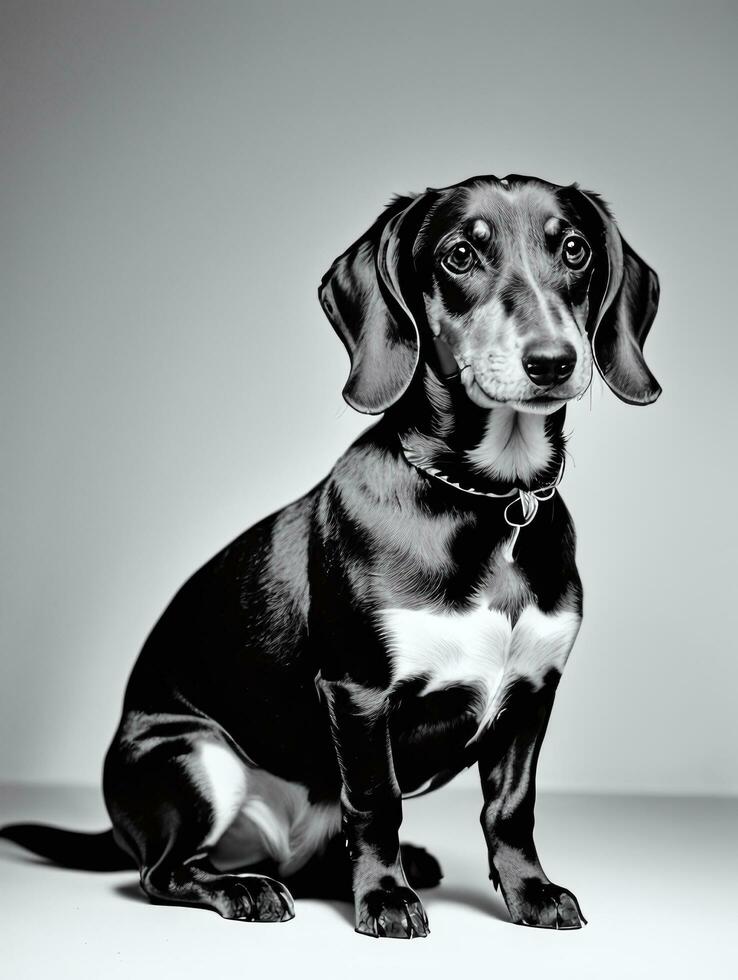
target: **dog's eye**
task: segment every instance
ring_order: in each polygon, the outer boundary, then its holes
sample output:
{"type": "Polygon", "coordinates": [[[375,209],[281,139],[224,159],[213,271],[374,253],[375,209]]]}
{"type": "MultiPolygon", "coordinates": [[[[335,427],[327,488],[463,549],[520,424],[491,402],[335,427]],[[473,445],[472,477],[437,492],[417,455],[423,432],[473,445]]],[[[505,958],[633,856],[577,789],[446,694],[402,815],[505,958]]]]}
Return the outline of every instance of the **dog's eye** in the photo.
{"type": "Polygon", "coordinates": [[[463,274],[471,270],[476,262],[476,255],[473,249],[469,243],[465,241],[460,241],[450,248],[442,257],[442,264],[446,270],[452,274],[457,275],[463,274]]]}
{"type": "Polygon", "coordinates": [[[584,269],[589,262],[591,255],[591,250],[587,242],[581,237],[577,235],[568,235],[564,240],[562,247],[562,257],[566,266],[575,271],[580,271],[584,269]]]}

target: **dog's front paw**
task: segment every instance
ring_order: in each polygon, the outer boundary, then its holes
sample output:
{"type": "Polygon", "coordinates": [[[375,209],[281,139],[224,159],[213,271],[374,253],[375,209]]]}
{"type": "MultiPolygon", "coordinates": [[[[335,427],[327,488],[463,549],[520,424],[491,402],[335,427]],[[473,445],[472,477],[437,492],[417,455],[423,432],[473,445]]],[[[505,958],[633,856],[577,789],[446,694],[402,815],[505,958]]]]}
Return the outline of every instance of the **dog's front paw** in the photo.
{"type": "Polygon", "coordinates": [[[408,939],[426,937],[430,932],[425,911],[420,900],[413,890],[405,886],[399,885],[394,882],[383,883],[362,895],[357,902],[356,932],[378,938],[382,937],[408,939]]]}
{"type": "Polygon", "coordinates": [[[513,895],[505,896],[512,919],[517,924],[542,928],[557,929],[579,929],[587,921],[581,912],[578,901],[570,891],[552,883],[529,877],[513,895]]]}

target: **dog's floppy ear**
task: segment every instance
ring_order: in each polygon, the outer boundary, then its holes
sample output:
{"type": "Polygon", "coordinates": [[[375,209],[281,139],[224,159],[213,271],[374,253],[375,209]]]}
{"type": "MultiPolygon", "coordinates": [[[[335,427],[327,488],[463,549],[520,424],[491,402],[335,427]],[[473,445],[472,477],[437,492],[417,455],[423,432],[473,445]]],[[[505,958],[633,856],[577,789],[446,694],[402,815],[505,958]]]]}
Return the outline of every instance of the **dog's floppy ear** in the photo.
{"type": "Polygon", "coordinates": [[[590,294],[590,317],[588,329],[590,334],[595,364],[606,383],[621,400],[634,405],[645,405],[654,402],[661,393],[661,388],[648,367],[643,356],[643,347],[657,311],[659,298],[659,282],[656,273],[639,257],[622,237],[606,205],[597,195],[577,189],[576,194],[594,222],[596,241],[591,242],[596,254],[604,256],[606,267],[595,271],[590,294]]]}
{"type": "Polygon", "coordinates": [[[420,343],[417,319],[420,314],[413,311],[419,298],[411,295],[414,270],[412,252],[414,241],[433,200],[433,191],[413,197],[402,197],[392,202],[370,229],[337,259],[323,278],[319,291],[319,298],[324,311],[348,351],[351,363],[350,373],[342,394],[346,402],[361,413],[379,414],[395,403],[410,385],[418,364],[420,343]]]}

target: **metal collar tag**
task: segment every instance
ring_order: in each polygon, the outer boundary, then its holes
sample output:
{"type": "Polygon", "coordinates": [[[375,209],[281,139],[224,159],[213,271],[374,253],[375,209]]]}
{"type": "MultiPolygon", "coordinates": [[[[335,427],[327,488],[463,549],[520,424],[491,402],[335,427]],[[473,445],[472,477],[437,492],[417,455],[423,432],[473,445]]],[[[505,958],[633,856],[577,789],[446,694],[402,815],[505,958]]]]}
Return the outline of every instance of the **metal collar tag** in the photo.
{"type": "Polygon", "coordinates": [[[534,490],[512,488],[508,491],[500,494],[464,486],[453,481],[438,469],[424,464],[415,451],[400,438],[400,443],[405,460],[425,475],[438,480],[453,488],[472,495],[498,499],[514,498],[506,506],[503,514],[505,522],[514,530],[502,553],[509,561],[513,560],[512,552],[521,528],[529,525],[535,518],[540,502],[551,499],[563,477],[564,469],[564,460],[562,456],[559,471],[553,483],[548,486],[534,490]]]}

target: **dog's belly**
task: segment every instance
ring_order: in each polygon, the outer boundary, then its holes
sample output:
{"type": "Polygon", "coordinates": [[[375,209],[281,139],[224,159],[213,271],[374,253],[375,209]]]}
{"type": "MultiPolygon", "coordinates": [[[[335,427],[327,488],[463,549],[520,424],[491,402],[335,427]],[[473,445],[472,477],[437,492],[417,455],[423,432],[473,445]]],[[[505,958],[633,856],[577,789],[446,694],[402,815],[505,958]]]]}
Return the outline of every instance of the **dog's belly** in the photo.
{"type": "MultiPolygon", "coordinates": [[[[550,671],[562,672],[581,622],[580,614],[571,608],[545,614],[533,604],[526,605],[513,622],[507,613],[490,607],[487,599],[481,599],[473,608],[460,612],[437,609],[385,609],[382,613],[383,628],[388,642],[392,668],[392,687],[399,692],[410,685],[414,691],[417,707],[412,713],[418,721],[418,732],[412,738],[422,741],[423,699],[427,699],[431,716],[436,709],[438,692],[467,691],[466,710],[473,723],[465,729],[465,745],[473,742],[493,721],[503,707],[507,695],[516,683],[526,681],[534,690],[540,688],[550,671]]],[[[429,749],[437,737],[430,717],[428,727],[429,749]]],[[[445,723],[452,739],[452,727],[445,723]]]]}

